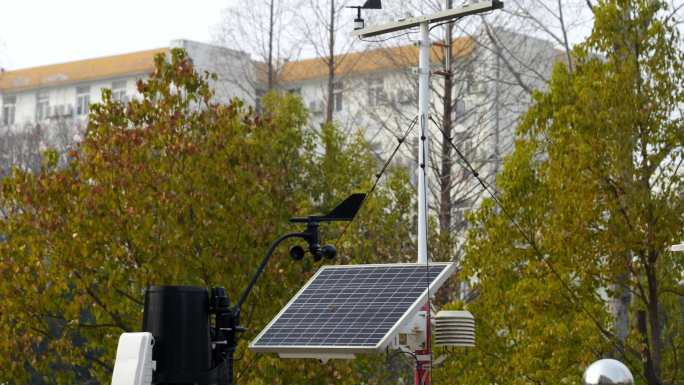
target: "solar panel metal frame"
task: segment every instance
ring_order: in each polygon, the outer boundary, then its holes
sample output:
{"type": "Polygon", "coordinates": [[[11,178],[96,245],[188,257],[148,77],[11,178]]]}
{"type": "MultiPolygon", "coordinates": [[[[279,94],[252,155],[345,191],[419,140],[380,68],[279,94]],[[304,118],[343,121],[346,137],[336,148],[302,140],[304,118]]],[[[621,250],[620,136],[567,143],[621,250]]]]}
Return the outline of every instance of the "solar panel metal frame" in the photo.
{"type": "MultiPolygon", "coordinates": [[[[427,299],[428,290],[424,290],[387,332],[375,346],[362,346],[356,345],[344,346],[322,345],[255,345],[261,338],[280,318],[299,297],[318,277],[324,271],[331,269],[347,268],[384,267],[402,266],[425,267],[427,264],[409,263],[400,263],[396,264],[337,265],[322,266],[253,340],[248,344],[251,350],[258,353],[277,353],[283,357],[304,358],[351,358],[356,354],[383,352],[404,323],[409,322],[415,316],[427,299]]],[[[451,262],[430,262],[429,266],[446,266],[429,284],[429,293],[434,293],[450,276],[456,272],[456,265],[451,262]]]]}

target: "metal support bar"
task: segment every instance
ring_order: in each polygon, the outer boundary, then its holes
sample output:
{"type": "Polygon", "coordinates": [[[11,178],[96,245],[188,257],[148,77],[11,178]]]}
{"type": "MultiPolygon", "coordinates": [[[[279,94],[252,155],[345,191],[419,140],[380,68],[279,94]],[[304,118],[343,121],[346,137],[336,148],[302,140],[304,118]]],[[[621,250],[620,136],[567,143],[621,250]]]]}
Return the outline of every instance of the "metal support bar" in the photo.
{"type": "Polygon", "coordinates": [[[430,100],[429,79],[430,71],[429,52],[430,48],[429,27],[429,22],[424,22],[420,24],[421,35],[419,65],[419,116],[420,130],[418,164],[418,253],[417,263],[427,263],[427,246],[428,200],[427,187],[428,179],[427,175],[429,158],[429,106],[430,100]]]}
{"type": "Polygon", "coordinates": [[[263,272],[268,262],[271,257],[277,246],[285,240],[291,238],[300,238],[307,239],[311,235],[308,233],[289,233],[284,235],[279,238],[272,244],[267,253],[265,257],[261,262],[256,272],[245,289],[243,291],[234,307],[239,313],[241,307],[251,292],[252,289],[258,279],[263,272]]]}

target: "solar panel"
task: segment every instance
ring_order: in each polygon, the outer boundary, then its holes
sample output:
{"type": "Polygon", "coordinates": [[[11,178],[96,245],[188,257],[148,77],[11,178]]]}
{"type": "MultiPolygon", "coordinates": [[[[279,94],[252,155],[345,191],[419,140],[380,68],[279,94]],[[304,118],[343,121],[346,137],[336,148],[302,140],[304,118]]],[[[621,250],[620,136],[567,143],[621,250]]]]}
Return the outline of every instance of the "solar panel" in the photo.
{"type": "Polygon", "coordinates": [[[430,263],[429,266],[424,264],[395,264],[323,266],[249,345],[254,352],[274,352],[286,357],[305,357],[320,358],[322,354],[331,357],[350,357],[357,353],[368,353],[384,350],[401,325],[417,314],[427,297],[428,285],[433,293],[455,271],[453,263],[430,263]]]}

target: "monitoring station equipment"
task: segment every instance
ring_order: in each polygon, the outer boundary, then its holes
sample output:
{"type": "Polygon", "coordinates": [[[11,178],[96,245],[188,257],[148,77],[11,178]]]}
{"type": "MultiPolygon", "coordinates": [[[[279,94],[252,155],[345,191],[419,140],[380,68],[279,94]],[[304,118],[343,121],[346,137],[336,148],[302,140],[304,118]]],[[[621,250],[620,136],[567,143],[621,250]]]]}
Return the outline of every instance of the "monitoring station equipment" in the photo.
{"type": "MultiPolygon", "coordinates": [[[[434,330],[436,345],[466,347],[475,344],[473,316],[467,312],[440,312],[433,314],[430,298],[457,269],[453,263],[429,262],[427,252],[427,186],[429,118],[429,34],[430,26],[501,8],[504,4],[497,0],[465,0],[457,7],[425,16],[412,17],[383,25],[366,27],[361,15],[361,9],[381,9],[380,0],[369,0],[357,7],[354,36],[366,38],[418,27],[420,31],[419,69],[419,113],[420,135],[418,179],[418,263],[335,266],[323,266],[250,344],[249,348],[258,353],[276,353],[283,357],[329,359],[350,358],[363,353],[378,353],[392,349],[400,349],[414,356],[416,363],[414,378],[416,385],[429,385],[432,360],[432,334],[434,330]]],[[[146,291],[143,318],[143,333],[124,333],[119,340],[112,385],[218,384],[229,385],[233,383],[233,359],[239,335],[246,330],[240,324],[240,310],[278,245],[289,238],[306,240],[308,248],[297,245],[290,249],[291,259],[300,260],[309,252],[315,261],[334,258],[337,252],[332,245],[321,246],[319,224],[333,221],[352,221],[365,199],[365,194],[353,194],[328,214],[291,219],[292,223],[306,225],[304,231],[284,234],[272,244],[247,286],[241,293],[235,304],[231,304],[225,289],[188,286],[152,286],[146,291]]]]}
{"type": "MultiPolygon", "coordinates": [[[[190,286],[152,286],[147,289],[145,296],[142,333],[123,333],[119,340],[111,385],[156,385],[176,384],[229,385],[233,383],[233,359],[239,334],[246,330],[240,325],[241,308],[264,271],[277,246],[286,240],[294,238],[305,240],[308,245],[307,250],[315,261],[334,258],[337,250],[331,245],[321,245],[320,224],[335,221],[352,221],[365,199],[365,194],[352,194],[328,214],[291,218],[290,223],[306,225],[304,231],[287,233],[273,242],[254,274],[234,305],[230,301],[225,289],[220,287],[209,288],[190,286]]],[[[301,260],[306,254],[306,250],[298,244],[289,249],[292,260],[301,260]]]]}

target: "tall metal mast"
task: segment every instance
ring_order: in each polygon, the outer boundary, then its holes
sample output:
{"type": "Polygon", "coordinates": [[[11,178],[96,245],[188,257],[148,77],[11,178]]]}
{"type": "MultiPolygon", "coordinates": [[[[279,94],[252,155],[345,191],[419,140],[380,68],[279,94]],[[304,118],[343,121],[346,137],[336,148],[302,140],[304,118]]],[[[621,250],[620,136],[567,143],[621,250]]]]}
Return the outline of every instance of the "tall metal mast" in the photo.
{"type": "MultiPolygon", "coordinates": [[[[430,24],[446,22],[470,15],[486,12],[504,7],[500,0],[475,0],[471,2],[466,1],[459,6],[452,9],[448,9],[429,15],[413,17],[377,26],[356,29],[351,35],[366,38],[417,27],[420,27],[420,40],[419,63],[418,71],[419,75],[418,109],[420,129],[418,163],[418,242],[417,259],[418,263],[427,263],[428,259],[427,251],[428,221],[428,186],[429,150],[429,116],[430,94],[429,86],[430,78],[430,41],[429,34],[430,24]]],[[[358,17],[362,22],[358,25],[362,27],[363,23],[359,13],[358,17]]]]}
{"type": "Polygon", "coordinates": [[[429,86],[430,70],[430,61],[429,52],[430,48],[429,27],[429,22],[420,22],[420,32],[421,38],[420,43],[419,64],[419,88],[418,92],[419,106],[418,110],[420,135],[419,140],[418,169],[418,253],[417,263],[427,263],[428,259],[427,253],[428,215],[428,204],[429,204],[427,191],[428,179],[427,173],[429,158],[429,116],[430,94],[429,86]]]}
{"type": "MultiPolygon", "coordinates": [[[[468,15],[476,14],[502,8],[504,4],[498,0],[476,0],[471,4],[468,0],[458,7],[441,11],[431,15],[414,17],[378,26],[363,28],[363,21],[360,17],[360,8],[358,18],[360,22],[356,24],[361,28],[356,29],[352,35],[362,38],[367,38],[416,27],[420,28],[419,58],[418,75],[419,79],[418,92],[418,110],[420,131],[417,175],[418,179],[418,242],[417,259],[418,263],[428,264],[427,242],[428,232],[428,187],[429,149],[430,63],[430,24],[454,21],[468,15]]],[[[429,385],[430,379],[429,373],[432,353],[431,347],[430,302],[429,297],[423,309],[426,315],[425,336],[425,346],[415,352],[416,362],[414,373],[414,385],[429,385]]]]}

